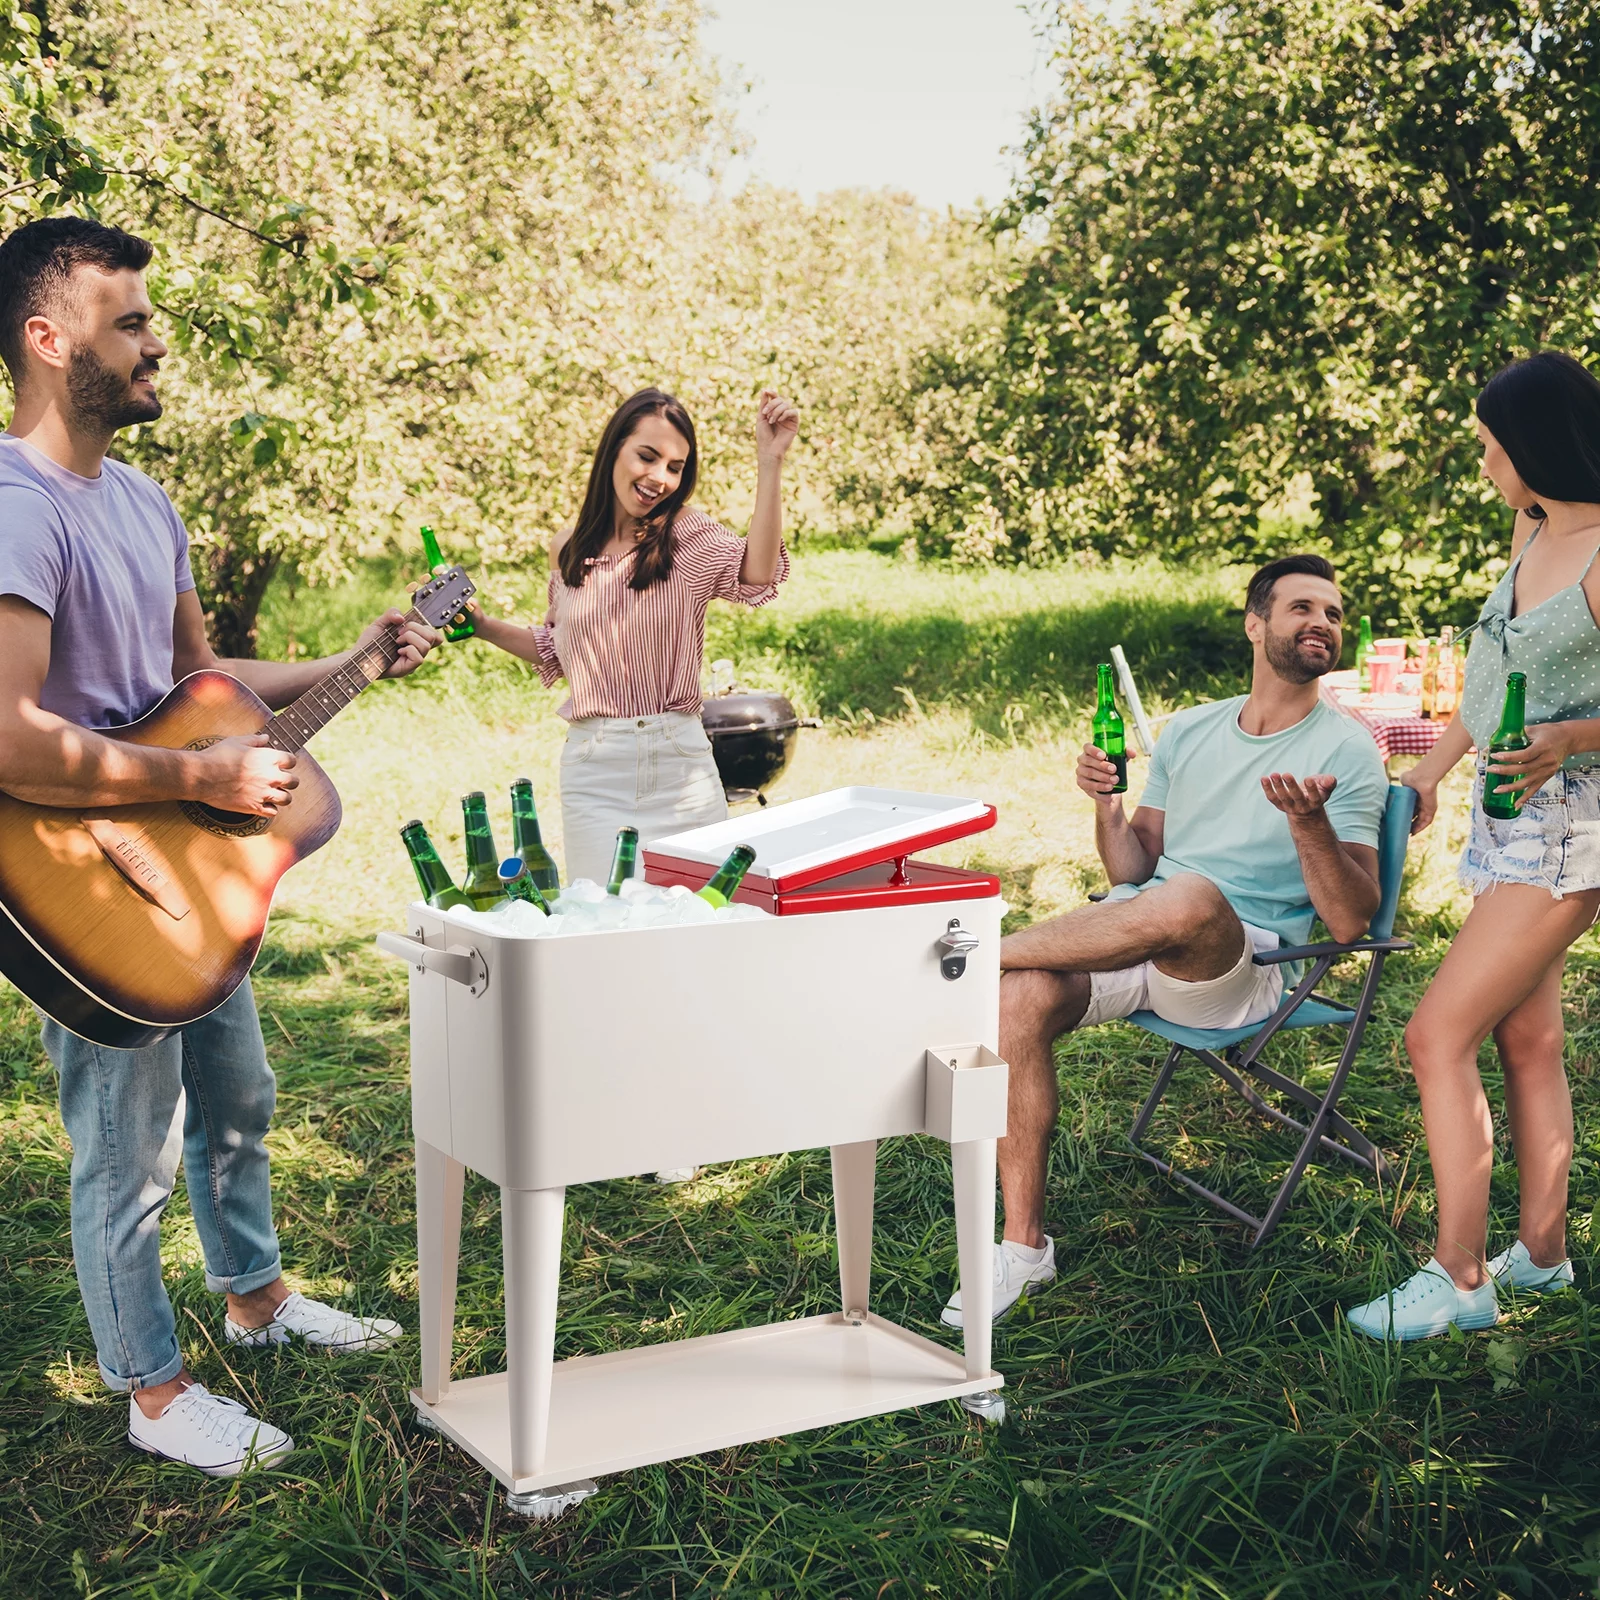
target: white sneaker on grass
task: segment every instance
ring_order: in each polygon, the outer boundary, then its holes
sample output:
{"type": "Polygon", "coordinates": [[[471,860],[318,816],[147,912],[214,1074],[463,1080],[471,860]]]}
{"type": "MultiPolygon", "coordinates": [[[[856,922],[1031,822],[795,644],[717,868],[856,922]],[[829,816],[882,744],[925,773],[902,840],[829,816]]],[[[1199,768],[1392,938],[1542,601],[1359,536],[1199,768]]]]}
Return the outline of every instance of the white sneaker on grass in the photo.
{"type": "Polygon", "coordinates": [[[1469,1332],[1494,1326],[1499,1316],[1493,1277],[1474,1290],[1460,1290],[1434,1257],[1401,1286],[1366,1304],[1349,1309],[1346,1314],[1351,1326],[1374,1340],[1410,1341],[1443,1335],[1452,1325],[1469,1332]]]}
{"type": "Polygon", "coordinates": [[[200,1382],[190,1384],[154,1418],[147,1417],[131,1394],[128,1441],[143,1452],[192,1466],[211,1477],[232,1477],[249,1468],[268,1464],[290,1453],[295,1446],[286,1432],[254,1417],[240,1403],[211,1394],[200,1382]]]}
{"type": "Polygon", "coordinates": [[[279,1304],[270,1323],[258,1328],[245,1328],[228,1317],[224,1320],[227,1342],[254,1348],[286,1343],[295,1337],[314,1347],[334,1352],[376,1350],[390,1345],[403,1334],[399,1323],[386,1318],[361,1318],[292,1292],[279,1304]]]}
{"type": "MultiPolygon", "coordinates": [[[[994,1269],[993,1321],[997,1323],[1014,1308],[1019,1299],[1054,1280],[1056,1273],[1053,1237],[1046,1236],[1042,1251],[1036,1251],[1004,1239],[994,1249],[994,1269]]],[[[956,1289],[941,1313],[940,1321],[946,1326],[957,1329],[964,1328],[961,1291],[956,1289]]]]}
{"type": "Polygon", "coordinates": [[[1525,1245],[1518,1239],[1509,1248],[1490,1260],[1486,1267],[1490,1277],[1504,1290],[1533,1294],[1556,1292],[1573,1286],[1574,1274],[1570,1259],[1551,1267],[1540,1267],[1534,1263],[1525,1245]]]}

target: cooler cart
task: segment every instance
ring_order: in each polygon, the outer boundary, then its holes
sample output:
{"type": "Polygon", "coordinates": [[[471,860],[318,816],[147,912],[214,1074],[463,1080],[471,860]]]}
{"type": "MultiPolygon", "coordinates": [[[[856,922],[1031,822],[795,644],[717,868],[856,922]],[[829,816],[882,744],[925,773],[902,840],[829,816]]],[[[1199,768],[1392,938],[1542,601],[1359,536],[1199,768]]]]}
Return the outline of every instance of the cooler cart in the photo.
{"type": "Polygon", "coordinates": [[[996,1138],[1005,1132],[1007,1067],[996,1054],[1001,903],[995,876],[909,860],[913,853],[993,826],[995,811],[980,801],[853,787],[660,840],[643,858],[650,882],[700,885],[738,842],[758,853],[737,897],[777,913],[767,919],[534,939],[504,936],[419,903],[410,906],[407,936],[379,934],[380,948],[410,963],[411,1072],[417,1179],[421,1386],[411,1394],[420,1421],[446,1434],[506,1486],[511,1510],[548,1518],[588,1495],[603,1474],[954,1397],[994,1422],[1003,1418],[1002,1378],[990,1369],[996,1138]],[[568,1185],[830,1145],[842,1300],[839,1312],[606,1354],[553,1361],[565,1192],[568,1185]],[[951,1144],[960,1280],[967,1314],[964,1357],[869,1311],[876,1141],[924,1131],[951,1144]],[[452,1381],[450,1368],[464,1174],[468,1166],[501,1186],[507,1372],[452,1381]],[[712,991],[737,1009],[739,1026],[719,1026],[712,991]]]}

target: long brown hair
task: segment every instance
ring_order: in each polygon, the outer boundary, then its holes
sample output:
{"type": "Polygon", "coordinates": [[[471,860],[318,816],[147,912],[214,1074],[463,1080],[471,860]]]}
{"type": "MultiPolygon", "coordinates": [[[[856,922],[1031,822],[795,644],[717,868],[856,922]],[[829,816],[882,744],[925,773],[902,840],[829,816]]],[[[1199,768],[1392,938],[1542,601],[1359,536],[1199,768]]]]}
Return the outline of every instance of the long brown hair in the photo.
{"type": "Polygon", "coordinates": [[[614,526],[613,471],[622,447],[645,416],[660,416],[683,436],[689,448],[679,485],[646,520],[647,531],[636,547],[635,567],[628,587],[640,591],[671,576],[676,544],[674,527],[677,515],[692,495],[697,479],[698,460],[695,427],[686,409],[674,396],[652,387],[635,393],[618,407],[607,423],[596,450],[583,504],[573,532],[559,552],[558,564],[564,582],[573,589],[582,586],[588,561],[600,555],[612,537],[614,526]]]}

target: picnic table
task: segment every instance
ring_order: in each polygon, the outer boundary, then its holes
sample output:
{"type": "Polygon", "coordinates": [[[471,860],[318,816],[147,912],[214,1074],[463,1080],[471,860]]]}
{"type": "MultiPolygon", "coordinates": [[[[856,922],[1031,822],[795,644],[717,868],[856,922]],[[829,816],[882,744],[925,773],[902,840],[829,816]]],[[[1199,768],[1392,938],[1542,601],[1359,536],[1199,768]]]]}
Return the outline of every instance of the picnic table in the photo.
{"type": "Polygon", "coordinates": [[[1415,694],[1373,694],[1359,690],[1357,672],[1349,670],[1329,673],[1322,678],[1319,688],[1323,698],[1337,709],[1361,722],[1371,734],[1385,763],[1395,754],[1421,755],[1432,749],[1448,724],[1448,719],[1422,718],[1420,696],[1415,694]]]}

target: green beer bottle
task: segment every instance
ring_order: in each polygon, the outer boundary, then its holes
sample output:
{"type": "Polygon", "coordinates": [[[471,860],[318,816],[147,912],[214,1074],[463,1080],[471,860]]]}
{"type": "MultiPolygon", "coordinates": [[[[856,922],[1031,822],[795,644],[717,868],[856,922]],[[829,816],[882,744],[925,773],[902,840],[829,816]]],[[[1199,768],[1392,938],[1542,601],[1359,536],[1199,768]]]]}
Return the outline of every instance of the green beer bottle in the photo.
{"type": "MultiPolygon", "coordinates": [[[[1514,671],[1508,675],[1504,707],[1500,723],[1491,740],[1489,748],[1489,760],[1526,748],[1530,742],[1525,729],[1526,676],[1514,671]]],[[[1503,785],[1515,782],[1518,775],[1498,775],[1486,772],[1482,801],[1484,814],[1499,820],[1511,820],[1518,816],[1523,792],[1507,793],[1503,785]]]]}
{"type": "Polygon", "coordinates": [[[513,839],[512,848],[528,868],[534,882],[541,891],[556,893],[560,886],[559,872],[553,859],[542,842],[531,780],[527,778],[518,778],[511,787],[513,839]]]}
{"type": "MultiPolygon", "coordinates": [[[[451,564],[444,560],[432,527],[423,524],[420,531],[426,557],[431,575],[436,576],[449,570],[451,564]]],[[[475,629],[470,619],[457,626],[444,629],[446,638],[452,642],[458,642],[474,636],[475,629]]]]}
{"type": "Polygon", "coordinates": [[[699,897],[719,909],[728,905],[756,857],[756,851],[746,844],[735,848],[707,884],[696,892],[699,897]]]}
{"type": "Polygon", "coordinates": [[[614,855],[606,892],[613,896],[620,896],[622,884],[634,875],[639,839],[638,829],[625,825],[617,831],[614,855]]]}
{"type": "Polygon", "coordinates": [[[1103,752],[1116,768],[1117,778],[1111,793],[1124,793],[1128,790],[1125,733],[1124,722],[1116,707],[1113,688],[1113,668],[1111,662],[1098,665],[1098,687],[1097,704],[1092,723],[1093,744],[1103,752]]]}
{"type": "Polygon", "coordinates": [[[422,897],[428,905],[440,910],[458,907],[471,907],[472,902],[453,882],[420,819],[414,819],[403,826],[400,833],[418,881],[422,897]]]}
{"type": "Polygon", "coordinates": [[[477,910],[488,910],[504,898],[498,871],[500,858],[496,850],[487,813],[486,798],[482,791],[474,791],[462,797],[467,870],[462,889],[477,910]]]}
{"type": "Polygon", "coordinates": [[[1359,620],[1359,629],[1355,660],[1359,691],[1367,693],[1370,689],[1370,674],[1368,662],[1373,643],[1372,627],[1370,616],[1364,615],[1359,620]]]}
{"type": "Polygon", "coordinates": [[[551,914],[550,907],[522,857],[509,856],[499,864],[498,874],[503,891],[509,899],[521,900],[534,905],[547,916],[551,914]]]}

